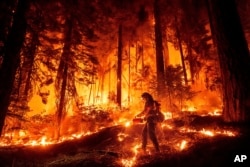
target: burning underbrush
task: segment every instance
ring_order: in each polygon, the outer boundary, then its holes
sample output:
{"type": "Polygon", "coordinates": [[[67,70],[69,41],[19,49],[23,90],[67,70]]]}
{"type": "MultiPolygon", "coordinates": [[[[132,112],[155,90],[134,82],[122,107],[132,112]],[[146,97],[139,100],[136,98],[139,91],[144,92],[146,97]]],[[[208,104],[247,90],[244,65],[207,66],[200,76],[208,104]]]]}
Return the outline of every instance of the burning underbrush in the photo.
{"type": "MultiPolygon", "coordinates": [[[[157,126],[157,131],[161,152],[156,154],[151,141],[149,141],[146,154],[140,149],[141,133],[143,126],[143,122],[132,122],[132,116],[118,119],[116,115],[109,111],[95,109],[69,117],[62,122],[60,129],[56,128],[53,116],[42,117],[36,116],[28,120],[23,120],[21,128],[9,128],[0,139],[0,158],[1,164],[5,164],[5,166],[123,166],[127,167],[134,166],[152,166],[166,164],[173,166],[185,166],[185,158],[191,164],[196,160],[197,156],[202,156],[203,160],[199,159],[200,162],[196,162],[197,166],[202,165],[205,158],[207,161],[211,160],[211,155],[219,150],[220,153],[233,143],[241,136],[240,129],[223,123],[220,116],[216,115],[201,115],[186,113],[173,118],[166,116],[166,120],[157,126]]],[[[16,118],[12,116],[12,121],[16,118]]],[[[130,111],[121,111],[125,113],[130,111]]],[[[128,115],[123,113],[119,115],[128,115]]],[[[228,154],[224,156],[228,157],[228,154]]]]}

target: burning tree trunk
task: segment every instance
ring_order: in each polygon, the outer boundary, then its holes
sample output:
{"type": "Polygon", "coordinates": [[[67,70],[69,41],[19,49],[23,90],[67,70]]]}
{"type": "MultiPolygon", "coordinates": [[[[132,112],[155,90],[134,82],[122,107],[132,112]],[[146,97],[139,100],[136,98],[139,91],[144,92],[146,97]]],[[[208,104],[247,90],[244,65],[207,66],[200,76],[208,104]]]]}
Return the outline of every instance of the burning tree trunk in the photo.
{"type": "Polygon", "coordinates": [[[117,57],[118,55],[117,64],[117,103],[121,108],[121,87],[122,71],[122,26],[120,23],[118,33],[118,53],[117,57]]]}
{"type": "Polygon", "coordinates": [[[250,66],[249,52],[242,28],[240,23],[239,14],[238,16],[236,5],[234,0],[222,1],[212,0],[208,0],[208,7],[210,11],[211,19],[211,29],[213,30],[215,42],[217,46],[218,51],[221,70],[222,81],[223,91],[223,117],[225,121],[230,122],[243,122],[249,120],[249,115],[247,115],[247,109],[250,96],[249,94],[250,90],[249,85],[249,77],[248,70],[250,66]]]}
{"type": "Polygon", "coordinates": [[[23,1],[18,1],[17,9],[15,15],[13,19],[13,22],[11,30],[10,30],[8,38],[5,44],[5,54],[0,72],[0,77],[2,81],[1,83],[0,81],[0,136],[2,133],[2,131],[4,124],[5,117],[10,103],[10,96],[12,91],[12,87],[14,82],[16,71],[19,65],[20,61],[20,50],[23,44],[25,36],[26,28],[26,22],[25,15],[27,8],[28,10],[29,1],[27,0],[21,0],[23,1]]]}
{"type": "Polygon", "coordinates": [[[164,65],[163,52],[162,39],[162,35],[161,20],[159,6],[159,0],[154,0],[154,9],[155,27],[155,35],[156,53],[156,59],[157,77],[157,91],[159,96],[162,96],[164,93],[165,86],[164,81],[164,65]]]}

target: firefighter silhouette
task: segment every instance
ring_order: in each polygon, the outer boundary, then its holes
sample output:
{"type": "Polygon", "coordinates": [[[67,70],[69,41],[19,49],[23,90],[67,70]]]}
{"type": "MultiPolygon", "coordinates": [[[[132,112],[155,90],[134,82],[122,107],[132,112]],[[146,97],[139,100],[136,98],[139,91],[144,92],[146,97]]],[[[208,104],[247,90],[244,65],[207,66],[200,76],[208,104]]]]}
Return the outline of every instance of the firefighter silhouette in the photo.
{"type": "Polygon", "coordinates": [[[142,148],[145,153],[148,140],[148,135],[152,142],[157,153],[158,152],[160,151],[159,146],[158,140],[156,134],[156,130],[157,120],[155,108],[155,102],[156,102],[150,94],[146,92],[144,92],[141,96],[142,98],[145,102],[143,111],[137,115],[137,117],[141,117],[143,116],[145,120],[146,121],[142,131],[142,148]]]}

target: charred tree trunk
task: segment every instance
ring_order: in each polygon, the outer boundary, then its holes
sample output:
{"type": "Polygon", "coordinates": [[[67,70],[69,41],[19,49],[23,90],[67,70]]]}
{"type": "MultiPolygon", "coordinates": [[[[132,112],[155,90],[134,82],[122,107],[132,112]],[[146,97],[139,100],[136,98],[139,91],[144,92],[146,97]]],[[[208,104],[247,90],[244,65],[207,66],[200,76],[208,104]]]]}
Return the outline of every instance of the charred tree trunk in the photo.
{"type": "Polygon", "coordinates": [[[58,132],[58,138],[60,135],[60,127],[62,118],[64,114],[65,104],[65,98],[67,86],[68,74],[68,63],[70,55],[71,38],[72,30],[72,25],[71,18],[69,15],[69,19],[68,17],[65,24],[65,34],[64,45],[62,54],[59,66],[56,81],[57,79],[57,83],[56,86],[58,91],[58,95],[59,102],[57,110],[57,118],[59,131],[58,132]]]}
{"type": "Polygon", "coordinates": [[[118,33],[118,53],[117,57],[118,55],[117,62],[117,103],[120,108],[121,106],[121,95],[122,97],[121,90],[122,74],[122,26],[120,23],[118,33]]]}
{"type": "Polygon", "coordinates": [[[177,38],[180,51],[182,66],[183,70],[184,80],[186,85],[188,84],[187,75],[185,62],[184,58],[185,59],[184,57],[182,45],[182,42],[178,26],[177,21],[176,15],[175,17],[176,30],[176,34],[177,38]]]}
{"type": "Polygon", "coordinates": [[[189,37],[187,45],[187,50],[188,54],[187,57],[189,65],[190,71],[190,79],[193,85],[194,83],[194,77],[196,65],[195,64],[195,59],[192,53],[191,43],[191,39],[189,37]]]}
{"type": "MultiPolygon", "coordinates": [[[[143,43],[140,48],[140,53],[141,57],[140,55],[141,59],[141,68],[144,72],[144,66],[145,68],[144,63],[144,58],[143,47],[143,43]]],[[[141,90],[144,90],[143,85],[143,80],[141,80],[141,90]]],[[[144,79],[146,76],[143,71],[142,76],[144,79]]]]}
{"type": "Polygon", "coordinates": [[[211,17],[211,27],[214,36],[215,42],[217,46],[220,64],[221,70],[223,93],[223,115],[224,121],[229,122],[242,122],[249,121],[249,114],[247,114],[249,107],[250,90],[249,73],[250,61],[249,52],[240,21],[239,14],[238,16],[236,5],[234,0],[221,1],[215,0],[208,0],[208,6],[210,11],[211,17]]]}
{"type": "Polygon", "coordinates": [[[155,31],[155,35],[156,53],[156,61],[157,79],[157,90],[158,94],[160,97],[163,96],[163,95],[165,91],[164,76],[164,62],[163,53],[162,36],[161,20],[160,13],[159,0],[154,0],[154,9],[155,27],[154,25],[155,31]]]}
{"type": "Polygon", "coordinates": [[[138,50],[139,46],[137,42],[136,43],[135,59],[135,71],[137,74],[138,68],[139,54],[139,48],[138,50]]]}
{"type": "Polygon", "coordinates": [[[18,1],[17,9],[13,19],[13,24],[8,36],[7,40],[5,44],[5,52],[1,69],[0,70],[0,76],[1,80],[0,85],[0,136],[2,133],[2,131],[4,124],[5,117],[7,113],[9,104],[10,104],[10,97],[12,90],[12,88],[15,78],[16,71],[20,63],[20,51],[24,41],[25,37],[26,29],[27,24],[26,26],[25,12],[27,11],[29,3],[29,0],[22,0],[18,1]]]}
{"type": "Polygon", "coordinates": [[[168,68],[166,67],[170,65],[169,60],[170,62],[169,57],[169,53],[168,40],[167,31],[167,27],[165,26],[164,28],[166,32],[164,36],[165,37],[163,37],[165,42],[163,42],[167,44],[164,45],[164,66],[165,64],[164,69],[168,68]]]}

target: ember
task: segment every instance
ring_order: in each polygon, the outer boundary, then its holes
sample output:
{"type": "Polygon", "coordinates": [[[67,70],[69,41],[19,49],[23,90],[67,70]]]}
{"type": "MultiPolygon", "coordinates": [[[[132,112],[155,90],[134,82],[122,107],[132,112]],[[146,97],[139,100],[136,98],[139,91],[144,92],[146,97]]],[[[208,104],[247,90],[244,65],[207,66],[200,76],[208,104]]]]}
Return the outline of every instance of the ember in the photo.
{"type": "Polygon", "coordinates": [[[133,151],[134,156],[126,159],[122,159],[121,162],[122,166],[127,167],[132,167],[136,164],[136,160],[139,152],[138,151],[138,150],[141,146],[138,144],[136,145],[132,148],[132,153],[133,151]]]}

